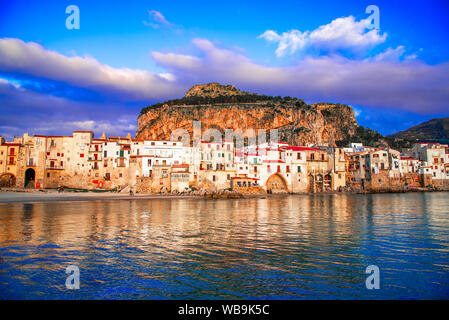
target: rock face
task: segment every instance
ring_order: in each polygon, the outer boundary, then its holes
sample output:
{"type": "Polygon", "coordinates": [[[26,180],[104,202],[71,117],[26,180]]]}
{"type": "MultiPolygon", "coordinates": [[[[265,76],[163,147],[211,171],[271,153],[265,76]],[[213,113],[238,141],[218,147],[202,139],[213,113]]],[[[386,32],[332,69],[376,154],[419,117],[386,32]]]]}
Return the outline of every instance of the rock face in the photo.
{"type": "Polygon", "coordinates": [[[258,129],[264,129],[268,131],[272,129],[278,129],[279,139],[293,145],[303,145],[309,143],[334,146],[337,141],[344,140],[355,134],[358,126],[352,108],[346,105],[321,103],[308,105],[299,99],[287,97],[274,97],[243,92],[230,85],[223,86],[215,83],[204,85],[197,85],[190,89],[184,98],[156,104],[143,109],[138,119],[138,130],[135,138],[144,139],[169,139],[172,132],[177,129],[182,128],[188,131],[193,138],[193,121],[201,121],[202,132],[210,128],[220,130],[224,134],[226,129],[245,131],[252,128],[256,134],[258,129]]]}
{"type": "Polygon", "coordinates": [[[247,94],[237,89],[232,85],[221,85],[217,83],[210,83],[203,85],[197,85],[188,90],[185,96],[188,97],[196,96],[203,97],[209,97],[213,98],[221,96],[233,96],[247,94]]]}

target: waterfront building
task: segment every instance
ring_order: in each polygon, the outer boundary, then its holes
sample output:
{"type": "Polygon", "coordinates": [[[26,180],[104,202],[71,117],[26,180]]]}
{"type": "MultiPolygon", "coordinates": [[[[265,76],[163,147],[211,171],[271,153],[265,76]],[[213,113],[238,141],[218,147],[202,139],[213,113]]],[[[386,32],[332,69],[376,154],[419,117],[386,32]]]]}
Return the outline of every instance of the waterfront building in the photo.
{"type": "Polygon", "coordinates": [[[291,146],[283,142],[270,142],[236,148],[233,140],[202,141],[196,146],[186,146],[180,141],[167,141],[134,139],[129,135],[125,137],[108,137],[104,134],[96,139],[92,131],[74,131],[71,136],[45,135],[24,135],[9,143],[0,137],[0,186],[5,187],[34,188],[38,189],[63,187],[84,189],[131,190],[139,193],[178,192],[202,189],[212,191],[231,189],[249,192],[265,191],[270,193],[289,192],[295,193],[336,191],[348,187],[359,188],[363,190],[383,190],[401,188],[405,186],[427,186],[432,184],[446,188],[449,181],[449,149],[447,145],[424,143],[416,144],[407,155],[392,149],[367,147],[360,144],[352,144],[348,149],[324,146],[291,146]]]}

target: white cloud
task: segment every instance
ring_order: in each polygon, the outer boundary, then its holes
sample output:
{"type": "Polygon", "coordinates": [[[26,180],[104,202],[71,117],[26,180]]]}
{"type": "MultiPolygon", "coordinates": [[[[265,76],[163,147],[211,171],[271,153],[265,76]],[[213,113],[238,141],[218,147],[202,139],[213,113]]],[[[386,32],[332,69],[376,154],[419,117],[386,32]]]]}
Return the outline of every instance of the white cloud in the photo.
{"type": "Polygon", "coordinates": [[[399,46],[394,49],[390,47],[391,48],[387,48],[384,52],[379,53],[378,55],[374,56],[374,60],[377,61],[399,61],[401,57],[405,54],[405,50],[404,46],[399,46]]]}
{"type": "Polygon", "coordinates": [[[337,51],[341,49],[347,49],[359,52],[386,41],[387,33],[380,34],[378,30],[374,29],[370,30],[366,27],[371,23],[368,19],[358,21],[352,16],[337,18],[327,25],[323,25],[312,31],[306,31],[302,32],[294,29],[280,34],[272,30],[267,30],[257,38],[262,38],[269,42],[277,43],[276,55],[279,57],[299,51],[310,49],[329,51],[337,51]]]}
{"type": "Polygon", "coordinates": [[[103,132],[107,133],[107,135],[126,132],[135,132],[137,128],[135,124],[127,123],[124,121],[119,121],[112,123],[109,121],[104,120],[100,121],[88,120],[82,121],[74,121],[65,123],[65,126],[71,128],[72,131],[79,130],[87,130],[92,131],[100,135],[103,132]]]}
{"type": "Polygon", "coordinates": [[[200,59],[192,56],[170,53],[162,53],[154,51],[151,53],[154,58],[162,64],[167,63],[168,63],[173,66],[177,65],[185,69],[193,69],[199,66],[200,60],[200,59]]]}
{"type": "Polygon", "coordinates": [[[110,135],[121,135],[136,131],[136,114],[127,110],[120,104],[73,101],[65,98],[53,96],[49,94],[31,91],[21,87],[6,79],[0,78],[0,91],[2,115],[0,119],[0,134],[10,140],[15,136],[21,136],[24,132],[44,134],[70,134],[75,130],[91,130],[98,134],[104,132],[110,135]]]}
{"type": "Polygon", "coordinates": [[[115,68],[101,63],[90,57],[68,57],[54,51],[47,50],[37,43],[31,42],[26,43],[19,39],[3,38],[0,41],[0,71],[14,72],[60,81],[78,87],[96,90],[105,94],[109,94],[117,98],[133,99],[137,100],[161,98],[176,92],[180,94],[185,90],[170,80],[174,78],[166,74],[162,75],[144,70],[125,68],[115,68]]]}
{"type": "Polygon", "coordinates": [[[161,12],[154,10],[148,10],[148,15],[149,21],[143,21],[144,25],[154,27],[152,28],[158,29],[161,25],[166,26],[168,26],[173,25],[168,21],[167,21],[163,14],[161,12]]]}
{"type": "MultiPolygon", "coordinates": [[[[306,57],[293,66],[279,67],[272,67],[256,64],[245,56],[226,49],[219,48],[206,39],[196,39],[192,42],[201,51],[200,58],[170,53],[153,53],[153,58],[177,77],[181,77],[185,83],[204,83],[214,81],[233,84],[243,89],[267,94],[296,96],[305,99],[310,103],[318,101],[332,101],[381,108],[397,108],[418,113],[447,112],[447,101],[449,101],[449,77],[449,63],[430,65],[418,60],[391,61],[381,60],[353,60],[337,55],[318,57],[306,57]]],[[[393,50],[397,54],[401,49],[393,50]]]]}

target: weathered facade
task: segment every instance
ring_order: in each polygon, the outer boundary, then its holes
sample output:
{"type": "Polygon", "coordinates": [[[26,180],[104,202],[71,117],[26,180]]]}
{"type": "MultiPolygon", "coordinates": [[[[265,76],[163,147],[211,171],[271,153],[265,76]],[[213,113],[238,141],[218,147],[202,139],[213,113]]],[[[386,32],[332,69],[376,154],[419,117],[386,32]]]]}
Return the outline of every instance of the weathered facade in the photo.
{"type": "Polygon", "coordinates": [[[245,193],[265,192],[272,193],[312,193],[344,190],[348,187],[369,191],[398,190],[405,187],[424,187],[433,185],[448,190],[449,172],[449,149],[446,145],[420,144],[409,150],[415,157],[387,148],[383,149],[358,146],[349,150],[334,147],[304,146],[291,146],[283,142],[273,142],[244,146],[236,145],[233,140],[200,141],[196,146],[187,146],[178,141],[143,140],[126,137],[101,137],[97,139],[92,131],[74,131],[72,136],[40,135],[31,136],[27,134],[8,143],[1,139],[0,152],[0,182],[2,187],[35,188],[66,188],[116,190],[130,190],[137,193],[183,192],[202,189],[211,191],[234,190],[245,193]]]}

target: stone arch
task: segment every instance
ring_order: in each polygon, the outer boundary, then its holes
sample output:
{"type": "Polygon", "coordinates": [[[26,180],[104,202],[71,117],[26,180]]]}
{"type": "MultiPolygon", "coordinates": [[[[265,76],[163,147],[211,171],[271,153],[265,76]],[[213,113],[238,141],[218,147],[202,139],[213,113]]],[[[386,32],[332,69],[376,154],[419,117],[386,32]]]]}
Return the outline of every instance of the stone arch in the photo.
{"type": "Polygon", "coordinates": [[[276,173],[272,175],[267,179],[266,186],[267,190],[269,193],[284,192],[288,191],[287,183],[285,178],[280,174],[276,173]]]}
{"type": "Polygon", "coordinates": [[[25,177],[24,182],[25,180],[24,187],[27,188],[33,188],[35,187],[35,183],[36,175],[35,170],[31,168],[28,168],[25,172],[25,177]]]}
{"type": "Polygon", "coordinates": [[[16,177],[11,173],[5,173],[0,175],[0,187],[14,187],[16,184],[16,177]]]}

